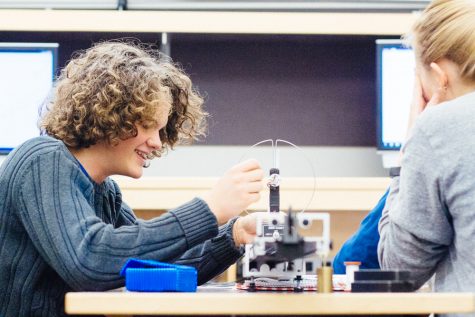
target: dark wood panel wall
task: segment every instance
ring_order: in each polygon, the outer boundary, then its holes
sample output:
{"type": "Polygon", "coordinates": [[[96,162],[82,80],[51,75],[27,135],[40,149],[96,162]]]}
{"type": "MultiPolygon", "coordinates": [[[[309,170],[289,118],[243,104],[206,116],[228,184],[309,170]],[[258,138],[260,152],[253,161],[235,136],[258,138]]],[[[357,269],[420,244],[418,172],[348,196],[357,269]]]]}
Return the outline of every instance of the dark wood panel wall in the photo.
{"type": "MultiPolygon", "coordinates": [[[[171,55],[176,62],[180,62],[199,89],[206,97],[206,107],[212,116],[209,123],[209,135],[203,143],[213,145],[249,145],[266,138],[282,138],[300,145],[331,146],[376,146],[375,42],[376,36],[330,36],[314,35],[310,36],[186,34],[170,34],[171,55]]],[[[87,48],[93,43],[102,40],[128,37],[151,43],[159,41],[161,34],[155,34],[32,32],[0,32],[0,42],[59,42],[59,67],[64,66],[75,50],[87,48]]]]}

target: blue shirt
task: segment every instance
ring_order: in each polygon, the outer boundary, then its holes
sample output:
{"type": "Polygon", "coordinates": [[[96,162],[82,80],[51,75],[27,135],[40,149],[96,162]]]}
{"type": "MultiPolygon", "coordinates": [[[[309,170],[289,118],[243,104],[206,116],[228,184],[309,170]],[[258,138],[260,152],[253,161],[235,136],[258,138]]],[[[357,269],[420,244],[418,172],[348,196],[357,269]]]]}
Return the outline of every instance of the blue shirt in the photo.
{"type": "Polygon", "coordinates": [[[378,226],[386,200],[388,194],[388,190],[381,198],[378,203],[362,222],[357,232],[345,242],[340,250],[334,259],[333,265],[334,273],[337,274],[345,274],[346,269],[344,263],[346,261],[357,261],[361,262],[360,268],[367,269],[379,269],[380,267],[377,254],[377,249],[379,238],[378,226]]]}

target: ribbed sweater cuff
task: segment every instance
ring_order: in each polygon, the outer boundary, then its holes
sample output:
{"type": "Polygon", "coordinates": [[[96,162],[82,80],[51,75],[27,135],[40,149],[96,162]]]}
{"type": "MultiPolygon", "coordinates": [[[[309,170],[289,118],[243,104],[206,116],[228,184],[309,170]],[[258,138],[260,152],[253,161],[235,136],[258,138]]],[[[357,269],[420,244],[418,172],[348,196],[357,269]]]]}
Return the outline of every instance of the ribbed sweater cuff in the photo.
{"type": "Polygon", "coordinates": [[[217,237],[213,239],[213,255],[217,262],[228,265],[235,263],[237,259],[243,255],[244,251],[244,247],[236,247],[233,238],[232,232],[234,224],[238,217],[232,219],[226,224],[219,228],[219,233],[217,237]]]}
{"type": "Polygon", "coordinates": [[[206,203],[200,199],[194,198],[193,200],[171,211],[170,211],[178,220],[185,234],[188,244],[188,249],[211,238],[218,234],[218,230],[217,219],[211,211],[206,203]]]}

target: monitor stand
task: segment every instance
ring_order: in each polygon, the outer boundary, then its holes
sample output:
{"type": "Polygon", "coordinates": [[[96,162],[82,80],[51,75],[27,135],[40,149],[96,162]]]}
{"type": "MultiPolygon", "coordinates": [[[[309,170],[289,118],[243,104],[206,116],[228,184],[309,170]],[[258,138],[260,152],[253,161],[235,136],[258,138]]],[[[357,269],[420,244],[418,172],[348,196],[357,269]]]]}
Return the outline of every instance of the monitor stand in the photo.
{"type": "Polygon", "coordinates": [[[399,150],[388,150],[384,151],[380,151],[376,152],[382,157],[383,168],[389,168],[393,167],[398,166],[400,165],[399,158],[399,150]]]}

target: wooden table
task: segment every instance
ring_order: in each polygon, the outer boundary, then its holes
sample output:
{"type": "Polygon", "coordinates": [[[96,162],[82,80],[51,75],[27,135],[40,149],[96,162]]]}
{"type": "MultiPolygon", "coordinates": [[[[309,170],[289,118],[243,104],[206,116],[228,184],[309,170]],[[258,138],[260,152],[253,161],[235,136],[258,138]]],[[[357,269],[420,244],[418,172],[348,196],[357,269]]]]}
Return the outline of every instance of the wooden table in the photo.
{"type": "Polygon", "coordinates": [[[182,293],[146,293],[124,292],[74,292],[66,294],[65,309],[68,314],[96,314],[117,315],[138,314],[145,315],[149,314],[160,315],[330,315],[411,314],[450,313],[475,313],[475,294],[471,293],[345,293],[320,294],[312,292],[298,293],[275,293],[221,292],[212,292],[182,293]]]}

